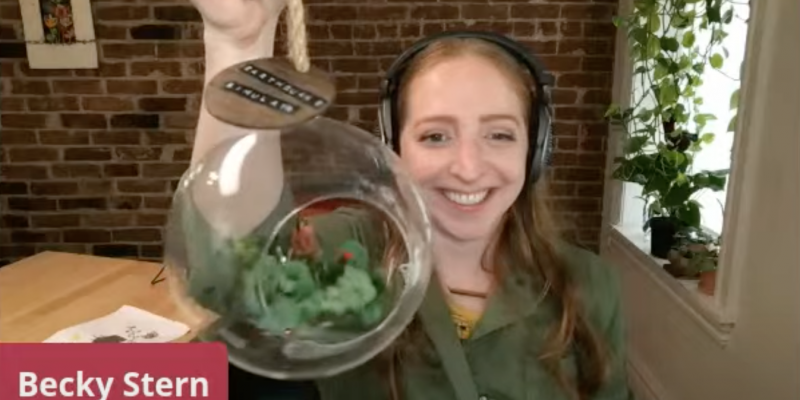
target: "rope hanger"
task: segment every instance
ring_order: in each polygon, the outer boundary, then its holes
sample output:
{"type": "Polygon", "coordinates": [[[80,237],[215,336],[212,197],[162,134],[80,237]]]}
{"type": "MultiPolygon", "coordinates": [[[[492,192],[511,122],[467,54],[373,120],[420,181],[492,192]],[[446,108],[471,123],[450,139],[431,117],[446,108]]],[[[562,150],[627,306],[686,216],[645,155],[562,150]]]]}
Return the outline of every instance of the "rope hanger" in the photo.
{"type": "Polygon", "coordinates": [[[289,0],[287,14],[288,43],[289,57],[297,71],[305,73],[309,71],[310,65],[310,61],[308,53],[306,25],[305,22],[305,12],[302,0],[289,0]]]}

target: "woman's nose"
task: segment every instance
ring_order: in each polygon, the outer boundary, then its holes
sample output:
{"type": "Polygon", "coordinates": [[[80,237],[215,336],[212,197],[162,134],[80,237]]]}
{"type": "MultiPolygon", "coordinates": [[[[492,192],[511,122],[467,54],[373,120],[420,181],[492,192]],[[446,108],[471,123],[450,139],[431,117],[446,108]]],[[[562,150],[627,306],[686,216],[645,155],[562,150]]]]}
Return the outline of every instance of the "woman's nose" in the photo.
{"type": "Polygon", "coordinates": [[[475,181],[482,175],[485,170],[485,164],[484,155],[481,147],[477,140],[467,139],[458,140],[455,147],[452,161],[450,171],[456,177],[464,181],[475,181]]]}

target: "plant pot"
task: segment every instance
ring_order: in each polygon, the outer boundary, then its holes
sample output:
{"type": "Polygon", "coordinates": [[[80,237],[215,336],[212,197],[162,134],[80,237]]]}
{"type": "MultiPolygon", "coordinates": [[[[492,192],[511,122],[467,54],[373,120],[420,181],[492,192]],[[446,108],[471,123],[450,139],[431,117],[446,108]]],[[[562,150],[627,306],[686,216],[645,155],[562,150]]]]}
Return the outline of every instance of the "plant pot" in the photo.
{"type": "Polygon", "coordinates": [[[716,280],[716,271],[710,271],[706,272],[702,272],[699,279],[698,288],[701,292],[709,296],[713,296],[715,294],[716,280]]]}
{"type": "Polygon", "coordinates": [[[666,259],[671,249],[675,242],[675,235],[677,231],[677,225],[676,220],[668,217],[655,217],[650,220],[651,240],[651,247],[650,251],[652,255],[659,258],[666,259]]]}
{"type": "Polygon", "coordinates": [[[664,270],[672,276],[678,279],[693,278],[689,268],[690,260],[684,257],[676,250],[673,249],[668,252],[667,260],[670,262],[664,265],[664,270]]]}

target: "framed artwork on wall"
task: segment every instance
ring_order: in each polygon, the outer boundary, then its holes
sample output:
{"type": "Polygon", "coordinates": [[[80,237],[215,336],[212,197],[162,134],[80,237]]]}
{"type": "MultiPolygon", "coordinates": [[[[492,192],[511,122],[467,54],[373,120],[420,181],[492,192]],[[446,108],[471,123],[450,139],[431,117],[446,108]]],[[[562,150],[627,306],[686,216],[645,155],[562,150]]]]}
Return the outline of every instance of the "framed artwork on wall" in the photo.
{"type": "Polygon", "coordinates": [[[90,0],[19,0],[23,21],[28,60],[31,69],[92,69],[98,67],[98,54],[93,22],[90,0]]]}

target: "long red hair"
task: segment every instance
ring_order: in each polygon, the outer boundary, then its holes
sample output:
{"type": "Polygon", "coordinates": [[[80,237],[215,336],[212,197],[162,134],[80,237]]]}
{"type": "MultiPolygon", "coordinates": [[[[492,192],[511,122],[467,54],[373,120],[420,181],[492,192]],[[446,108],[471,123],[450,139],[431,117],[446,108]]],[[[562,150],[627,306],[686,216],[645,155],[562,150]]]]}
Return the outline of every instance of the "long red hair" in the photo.
{"type": "MultiPolygon", "coordinates": [[[[534,184],[526,184],[515,202],[506,213],[504,221],[483,258],[485,268],[501,275],[508,268],[516,268],[534,278],[535,282],[545,282],[550,285],[544,300],[555,304],[560,317],[551,324],[547,342],[540,354],[540,360],[548,371],[574,399],[587,399],[601,387],[607,373],[607,358],[604,344],[593,331],[578,300],[576,285],[569,273],[564,259],[556,249],[562,239],[546,201],[548,181],[546,175],[534,184]],[[560,368],[560,361],[572,347],[576,350],[579,374],[575,380],[570,379],[560,368]]],[[[534,100],[530,91],[532,77],[509,55],[494,45],[478,39],[444,39],[430,45],[410,63],[399,88],[398,116],[402,128],[409,85],[417,75],[444,61],[463,56],[479,57],[490,62],[503,73],[516,90],[522,104],[530,104],[534,100]]],[[[426,340],[418,321],[414,321],[404,333],[386,353],[389,379],[394,400],[402,398],[397,379],[397,363],[411,363],[419,360],[419,350],[426,340]]],[[[532,116],[526,114],[526,120],[530,125],[532,116]]]]}

